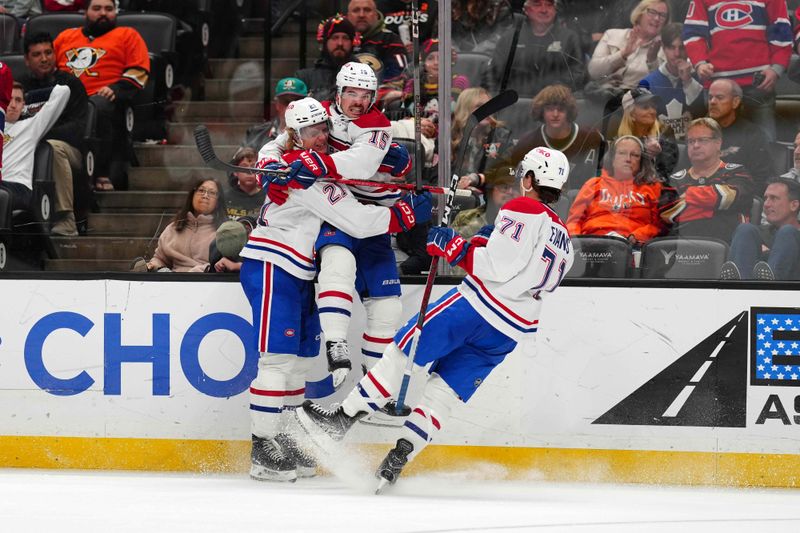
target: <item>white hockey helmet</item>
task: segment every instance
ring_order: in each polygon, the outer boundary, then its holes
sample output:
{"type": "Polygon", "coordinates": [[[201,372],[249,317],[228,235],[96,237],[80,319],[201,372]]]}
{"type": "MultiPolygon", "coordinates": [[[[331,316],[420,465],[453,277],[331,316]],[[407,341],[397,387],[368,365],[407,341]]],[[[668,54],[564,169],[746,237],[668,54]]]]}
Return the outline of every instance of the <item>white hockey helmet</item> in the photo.
{"type": "Polygon", "coordinates": [[[569,174],[569,164],[565,155],[561,152],[557,150],[544,147],[537,147],[527,153],[517,167],[516,176],[521,181],[529,172],[533,172],[533,179],[535,184],[540,187],[548,187],[553,189],[560,190],[566,182],[569,174]]]}
{"type": "Polygon", "coordinates": [[[328,121],[328,116],[327,112],[320,102],[311,97],[307,97],[291,102],[287,107],[285,114],[285,118],[286,126],[298,132],[304,127],[322,123],[328,121]]]}
{"type": "Polygon", "coordinates": [[[336,77],[337,94],[340,98],[344,87],[353,87],[373,91],[371,103],[375,102],[378,84],[377,78],[373,70],[368,64],[357,62],[348,62],[341,67],[336,77]]]}

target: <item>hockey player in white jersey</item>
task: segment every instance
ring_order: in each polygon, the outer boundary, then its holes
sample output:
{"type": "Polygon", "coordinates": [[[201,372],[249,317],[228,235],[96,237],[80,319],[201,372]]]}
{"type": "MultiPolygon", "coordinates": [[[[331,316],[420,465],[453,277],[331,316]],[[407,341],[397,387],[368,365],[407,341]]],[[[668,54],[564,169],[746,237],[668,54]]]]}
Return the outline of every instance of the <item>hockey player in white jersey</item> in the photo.
{"type": "MultiPolygon", "coordinates": [[[[346,338],[352,312],[354,292],[362,298],[367,314],[367,325],[362,337],[362,354],[369,369],[381,356],[400,323],[402,308],[400,300],[401,286],[389,235],[383,235],[361,240],[335,225],[323,224],[316,247],[320,257],[318,305],[322,330],[325,337],[327,357],[335,389],[342,384],[352,366],[346,338]]],[[[336,76],[337,92],[335,102],[322,102],[330,117],[331,130],[329,139],[333,160],[340,175],[350,179],[369,179],[386,182],[406,174],[412,168],[408,150],[391,142],[390,121],[373,106],[377,90],[377,80],[370,66],[353,61],[344,65],[336,76]]],[[[363,202],[389,206],[402,196],[397,189],[379,187],[349,186],[354,195],[363,202]]],[[[276,157],[285,149],[286,137],[282,135],[262,148],[260,158],[276,157]]]]}
{"type": "Polygon", "coordinates": [[[321,104],[310,97],[291,103],[285,114],[291,145],[280,161],[274,161],[266,165],[269,170],[289,170],[289,175],[282,179],[289,192],[276,185],[268,184],[268,198],[283,195],[280,205],[269,200],[265,204],[242,252],[241,283],[252,308],[260,355],[257,374],[250,387],[250,406],[252,437],[251,476],[259,480],[292,481],[298,476],[314,475],[315,466],[312,458],[302,452],[287,430],[286,424],[294,417],[288,411],[302,403],[308,362],[319,353],[319,321],[314,301],[313,279],[316,273],[314,246],[322,221],[333,223],[360,238],[391,232],[406,231],[416,223],[415,208],[425,217],[431,212],[429,198],[415,198],[424,204],[416,207],[411,201],[399,200],[390,207],[360,204],[348,189],[330,181],[317,181],[317,177],[336,176],[336,165],[325,152],[328,136],[328,116],[321,104]]]}
{"type": "MultiPolygon", "coordinates": [[[[548,205],[558,200],[569,169],[567,158],[560,151],[539,147],[529,152],[516,169],[523,195],[502,205],[492,226],[485,226],[468,242],[449,227],[433,227],[428,234],[428,252],[464,269],[467,273],[462,283],[427,308],[423,329],[418,341],[415,364],[422,366],[431,363],[430,372],[420,401],[405,421],[400,438],[375,472],[382,485],[395,482],[405,464],[429,444],[446,424],[453,405],[460,400],[466,403],[488,375],[520,341],[536,332],[543,300],[558,287],[573,261],[573,250],[565,225],[548,205]]],[[[340,440],[358,419],[380,408],[399,389],[417,319],[416,315],[398,331],[383,357],[336,409],[331,411],[309,401],[296,411],[299,423],[323,447],[327,439],[340,440]]]]}

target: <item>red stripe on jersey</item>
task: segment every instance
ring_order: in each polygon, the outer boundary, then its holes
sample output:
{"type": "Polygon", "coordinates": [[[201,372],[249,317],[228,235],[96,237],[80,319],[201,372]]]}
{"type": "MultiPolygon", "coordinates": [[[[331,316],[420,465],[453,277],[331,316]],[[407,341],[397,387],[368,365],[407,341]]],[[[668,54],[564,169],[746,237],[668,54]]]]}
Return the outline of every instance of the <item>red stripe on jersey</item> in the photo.
{"type": "Polygon", "coordinates": [[[493,296],[490,292],[485,286],[479,278],[473,276],[471,279],[475,281],[484,292],[484,295],[491,299],[493,303],[499,307],[513,318],[518,321],[528,326],[533,326],[538,324],[538,320],[534,320],[533,322],[529,321],[518,315],[511,310],[493,296]]]}
{"type": "Polygon", "coordinates": [[[344,151],[351,147],[350,145],[333,137],[329,135],[328,141],[331,147],[338,151],[344,151]]]}
{"type": "Polygon", "coordinates": [[[386,389],[382,386],[372,374],[371,372],[368,372],[367,375],[372,383],[383,397],[388,398],[391,396],[386,389]]]}
{"type": "Polygon", "coordinates": [[[541,202],[527,197],[517,197],[507,202],[501,209],[506,210],[529,214],[539,214],[544,213],[548,215],[552,221],[563,226],[563,223],[555,212],[547,206],[541,202]]]}
{"type": "Polygon", "coordinates": [[[318,298],[333,297],[337,298],[341,298],[352,302],[353,300],[352,296],[346,293],[339,291],[325,291],[320,293],[318,298]]]}
{"type": "Polygon", "coordinates": [[[375,337],[368,335],[366,333],[362,335],[363,340],[370,342],[384,344],[388,344],[392,342],[393,338],[394,337],[382,338],[375,337]]]}
{"type": "Polygon", "coordinates": [[[290,396],[294,396],[301,395],[305,393],[305,388],[300,389],[296,390],[284,391],[269,390],[257,389],[251,386],[249,390],[251,394],[260,396],[277,397],[290,396]]]}
{"type": "Polygon", "coordinates": [[[270,316],[271,297],[272,263],[264,263],[263,270],[262,287],[261,320],[259,338],[259,351],[263,353],[267,352],[267,347],[268,327],[270,316]]]}
{"type": "Polygon", "coordinates": [[[314,260],[305,256],[293,248],[277,241],[260,237],[253,236],[251,235],[248,240],[251,241],[261,243],[268,244],[284,249],[288,251],[297,257],[307,262],[312,263],[314,262],[314,260]]]}
{"type": "Polygon", "coordinates": [[[368,112],[352,122],[357,126],[363,129],[380,128],[387,128],[391,127],[391,124],[387,117],[373,106],[370,108],[368,112]]]}
{"type": "MultiPolygon", "coordinates": [[[[449,298],[426,313],[424,322],[427,322],[436,315],[459,298],[461,298],[461,293],[457,292],[449,298]]],[[[414,326],[402,337],[398,345],[402,350],[412,337],[417,328],[414,326]]]]}

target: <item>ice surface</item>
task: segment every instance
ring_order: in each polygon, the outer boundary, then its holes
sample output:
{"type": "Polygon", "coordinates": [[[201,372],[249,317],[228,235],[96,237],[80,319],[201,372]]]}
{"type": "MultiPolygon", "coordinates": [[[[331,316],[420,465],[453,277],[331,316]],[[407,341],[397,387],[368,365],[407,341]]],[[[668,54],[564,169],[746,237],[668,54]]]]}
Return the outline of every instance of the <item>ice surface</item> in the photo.
{"type": "Polygon", "coordinates": [[[7,532],[161,532],[340,532],[421,533],[470,532],[705,532],[800,532],[800,491],[625,485],[556,484],[539,481],[487,482],[466,474],[406,477],[379,497],[334,477],[303,479],[294,484],[258,483],[243,475],[199,475],[174,473],[19,470],[0,470],[0,531],[7,532]]]}

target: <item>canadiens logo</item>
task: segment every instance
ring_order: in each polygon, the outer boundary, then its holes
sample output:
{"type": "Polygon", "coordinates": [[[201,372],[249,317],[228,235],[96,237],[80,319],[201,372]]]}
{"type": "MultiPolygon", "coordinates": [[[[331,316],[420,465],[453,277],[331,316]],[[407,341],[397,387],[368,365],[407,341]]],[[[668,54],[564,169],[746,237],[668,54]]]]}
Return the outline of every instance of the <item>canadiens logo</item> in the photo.
{"type": "Polygon", "coordinates": [[[287,328],[284,332],[284,335],[287,337],[294,337],[296,333],[296,331],[295,330],[291,328],[287,328]]]}
{"type": "Polygon", "coordinates": [[[752,12],[752,7],[750,4],[741,2],[730,2],[723,5],[718,9],[715,16],[715,20],[718,26],[725,29],[736,29],[747,25],[753,23],[752,12]]]}
{"type": "Polygon", "coordinates": [[[66,66],[70,68],[73,74],[78,77],[84,74],[94,77],[99,75],[95,72],[92,72],[91,69],[96,66],[97,62],[107,53],[106,50],[89,47],[82,47],[75,49],[71,49],[66,52],[67,59],[66,66]]]}

